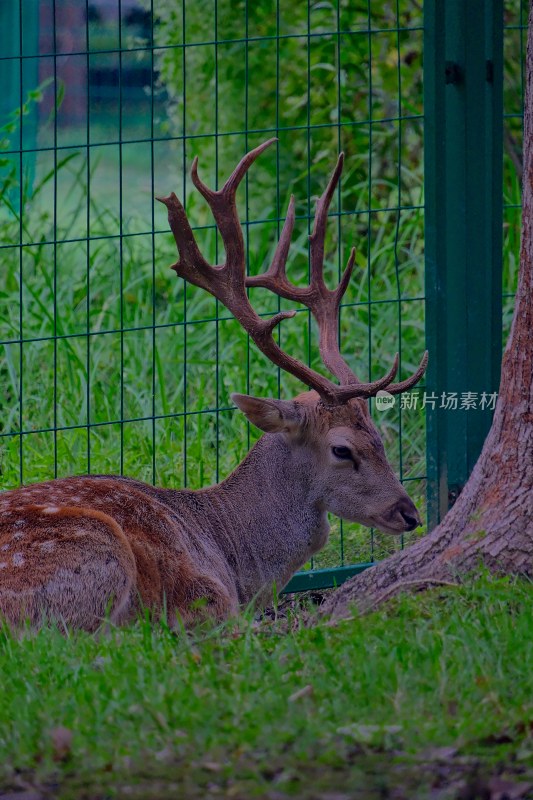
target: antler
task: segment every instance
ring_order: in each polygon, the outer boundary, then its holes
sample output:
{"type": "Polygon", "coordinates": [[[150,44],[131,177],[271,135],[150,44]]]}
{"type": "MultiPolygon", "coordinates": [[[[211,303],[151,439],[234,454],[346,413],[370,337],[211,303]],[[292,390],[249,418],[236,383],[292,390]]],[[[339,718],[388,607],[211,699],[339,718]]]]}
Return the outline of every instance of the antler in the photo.
{"type": "Polygon", "coordinates": [[[244,241],[235,200],[236,190],[252,163],[275,139],[270,139],[245,155],[221,189],[217,191],[210,190],[198,177],[198,158],[194,159],[191,172],[192,182],[209,204],[223,241],[226,258],[224,264],[211,266],[200,252],[183,206],[174,193],[159,200],[167,206],[169,222],[179,253],[179,259],[172,267],[179,276],[204,289],[220,300],[233,314],[263,353],[275,364],[317,391],[325,404],[336,405],[355,397],[369,398],[384,389],[395,394],[410,388],[419,380],[426,368],[428,355],[426,351],[418,368],[412,377],[400,383],[392,384],[398,368],[398,353],[389,373],[379,380],[369,383],[360,383],[340,353],[337,336],[339,307],[354,266],[355,248],[351,252],[346,269],[337,288],[329,291],[323,279],[324,243],[329,205],[342,171],[344,156],[340,155],[334,172],[324,193],[318,201],[312,234],[310,238],[311,278],[309,287],[296,287],[288,281],[285,270],[294,223],[294,199],[291,195],[287,217],[271,265],[265,274],[247,278],[244,241]],[[320,353],[325,366],[340,382],[340,386],[283,351],[273,339],[273,330],[282,320],[295,316],[295,311],[281,312],[268,319],[262,319],[251,306],[246,291],[247,285],[264,287],[285,298],[303,303],[310,309],[318,324],[320,353]]]}

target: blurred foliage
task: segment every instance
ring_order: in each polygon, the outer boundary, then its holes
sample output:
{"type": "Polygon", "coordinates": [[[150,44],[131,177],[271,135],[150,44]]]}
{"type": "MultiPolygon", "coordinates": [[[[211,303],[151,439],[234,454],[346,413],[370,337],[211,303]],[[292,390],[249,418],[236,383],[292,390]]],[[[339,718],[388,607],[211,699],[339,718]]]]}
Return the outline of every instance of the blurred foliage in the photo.
{"type": "MultiPolygon", "coordinates": [[[[344,202],[348,210],[361,207],[361,185],[370,181],[373,207],[383,207],[389,196],[383,185],[400,178],[403,203],[414,201],[411,190],[419,185],[413,174],[422,169],[423,4],[417,0],[345,0],[302,3],[297,0],[265,0],[254,4],[243,0],[162,0],[157,4],[155,32],[156,60],[161,83],[167,92],[171,135],[207,138],[193,147],[200,152],[204,170],[221,178],[247,147],[270,135],[278,134],[281,144],[276,165],[302,196],[306,196],[308,164],[319,186],[331,167],[333,155],[343,148],[353,174],[344,202]]],[[[524,30],[527,19],[526,0],[506,0],[504,5],[505,43],[505,144],[509,163],[521,173],[521,109],[523,93],[524,30]]],[[[251,196],[260,198],[269,164],[256,169],[251,196]]]]}
{"type": "MultiPolygon", "coordinates": [[[[167,92],[171,135],[202,138],[191,147],[201,154],[201,164],[206,174],[221,180],[246,149],[273,134],[281,139],[275,165],[299,197],[308,197],[307,166],[311,168],[313,188],[322,186],[339,149],[344,149],[351,174],[342,199],[347,210],[388,207],[389,199],[388,182],[396,184],[403,204],[417,203],[422,166],[423,128],[423,4],[417,0],[345,0],[302,3],[298,0],[263,0],[253,3],[242,0],[160,0],[155,10],[157,21],[154,33],[160,82],[167,92]]],[[[521,173],[521,109],[523,93],[524,30],[527,19],[526,0],[506,0],[504,5],[505,43],[505,143],[508,166],[521,173]]],[[[257,167],[249,191],[252,206],[261,206],[264,186],[275,160],[257,167]]]]}
{"type": "Polygon", "coordinates": [[[279,153],[256,167],[248,188],[251,214],[265,213],[263,195],[265,186],[272,185],[270,176],[276,168],[306,207],[300,213],[308,213],[308,195],[321,192],[340,148],[346,152],[349,175],[344,178],[343,209],[388,208],[391,183],[407,205],[419,202],[422,141],[422,45],[421,10],[417,2],[402,2],[399,14],[394,2],[352,0],[306,3],[290,0],[249,3],[244,0],[184,0],[184,4],[163,0],[157,6],[156,44],[165,48],[155,51],[161,81],[168,94],[172,136],[203,137],[192,144],[192,151],[200,153],[203,174],[222,179],[244,150],[275,134],[280,140],[279,153]],[[401,148],[401,170],[397,167],[401,148]]]}
{"type": "MultiPolygon", "coordinates": [[[[246,185],[246,221],[284,216],[289,190],[295,193],[301,234],[307,233],[315,197],[322,192],[340,149],[347,155],[339,200],[340,224],[328,234],[331,241],[358,245],[358,266],[369,269],[369,282],[403,269],[400,292],[403,297],[423,294],[423,251],[424,229],[423,198],[423,4],[417,0],[308,0],[263,0],[253,3],[242,0],[160,0],[156,8],[155,55],[160,85],[168,97],[168,128],[184,164],[199,154],[201,175],[213,185],[225,179],[244,152],[270,136],[278,136],[280,145],[257,161],[246,185]],[[394,246],[398,233],[406,224],[411,230],[409,250],[394,246]]],[[[504,0],[504,336],[509,327],[517,275],[517,243],[520,233],[520,194],[525,42],[528,8],[527,0],[504,0]]],[[[204,204],[189,201],[194,223],[209,226],[212,221],[204,204]]],[[[296,262],[294,275],[306,275],[304,263],[296,262]]]]}

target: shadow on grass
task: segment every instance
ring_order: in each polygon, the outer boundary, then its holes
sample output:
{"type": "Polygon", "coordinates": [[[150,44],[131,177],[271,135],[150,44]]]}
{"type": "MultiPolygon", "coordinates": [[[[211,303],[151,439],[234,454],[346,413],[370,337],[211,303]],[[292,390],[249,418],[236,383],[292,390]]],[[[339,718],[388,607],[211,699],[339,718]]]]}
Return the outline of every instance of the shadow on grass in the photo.
{"type": "Polygon", "coordinates": [[[397,751],[378,751],[358,745],[346,747],[340,742],[337,750],[316,748],[314,753],[282,755],[268,760],[260,753],[244,753],[233,758],[221,757],[219,761],[188,760],[167,749],[142,765],[125,762],[122,770],[111,769],[90,775],[77,770],[75,764],[63,765],[61,778],[40,785],[28,774],[20,774],[0,793],[0,800],[100,800],[125,797],[137,799],[166,800],[171,798],[206,799],[228,797],[244,800],[263,798],[267,800],[386,800],[526,800],[533,797],[533,769],[510,758],[499,748],[488,757],[461,756],[454,748],[432,748],[415,756],[397,751]]]}

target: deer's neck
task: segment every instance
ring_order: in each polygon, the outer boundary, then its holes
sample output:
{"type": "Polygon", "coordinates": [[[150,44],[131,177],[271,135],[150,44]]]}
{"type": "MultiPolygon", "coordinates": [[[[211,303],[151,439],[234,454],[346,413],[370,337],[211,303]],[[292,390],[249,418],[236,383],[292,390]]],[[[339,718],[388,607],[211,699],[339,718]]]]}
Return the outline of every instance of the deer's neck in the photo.
{"type": "Polygon", "coordinates": [[[326,513],[313,493],[313,479],[308,460],[300,449],[291,448],[281,434],[266,434],[256,444],[244,460],[228,478],[216,486],[203,491],[221,528],[214,533],[234,572],[240,602],[245,603],[258,595],[271,593],[274,582],[280,590],[297,569],[325,544],[329,529],[326,513]]]}

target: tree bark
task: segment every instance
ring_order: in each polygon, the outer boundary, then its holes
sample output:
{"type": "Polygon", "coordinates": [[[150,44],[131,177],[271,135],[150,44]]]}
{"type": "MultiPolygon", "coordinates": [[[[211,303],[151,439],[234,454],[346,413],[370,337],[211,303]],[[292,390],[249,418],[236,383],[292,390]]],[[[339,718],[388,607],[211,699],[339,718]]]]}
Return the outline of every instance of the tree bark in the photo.
{"type": "Polygon", "coordinates": [[[419,541],[349,581],[333,594],[323,607],[324,613],[339,617],[346,614],[352,604],[368,610],[402,590],[422,589],[441,583],[458,582],[462,576],[483,566],[492,572],[533,576],[533,3],[530,4],[526,68],[527,78],[524,117],[523,219],[519,278],[513,322],[502,363],[500,390],[492,425],[477,463],[465,487],[454,505],[440,525],[419,541]]]}

